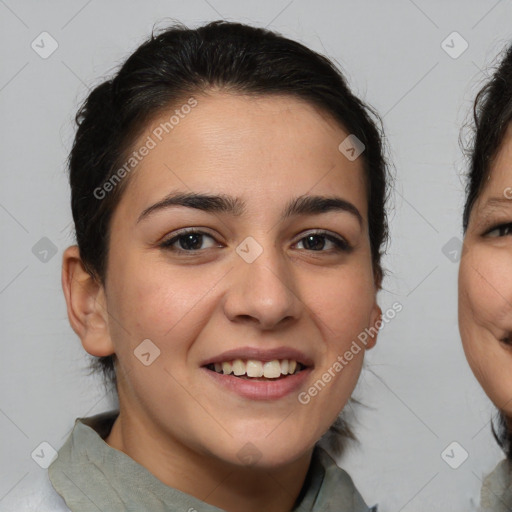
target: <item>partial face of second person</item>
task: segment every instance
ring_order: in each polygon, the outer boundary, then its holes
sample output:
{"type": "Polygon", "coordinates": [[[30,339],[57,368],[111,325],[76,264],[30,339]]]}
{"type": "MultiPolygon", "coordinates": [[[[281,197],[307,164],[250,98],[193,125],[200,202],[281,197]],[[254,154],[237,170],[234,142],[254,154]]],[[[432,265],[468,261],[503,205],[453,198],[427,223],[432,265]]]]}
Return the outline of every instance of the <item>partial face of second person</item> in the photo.
{"type": "MultiPolygon", "coordinates": [[[[363,361],[364,349],[358,353],[305,405],[298,401],[299,392],[306,391],[329,371],[362,331],[374,325],[379,316],[368,229],[367,196],[362,157],[350,162],[337,148],[348,133],[327,115],[307,103],[288,97],[249,97],[218,92],[196,98],[199,104],[138,164],[112,218],[106,284],[95,299],[106,308],[97,308],[97,320],[81,331],[82,344],[93,355],[117,354],[120,407],[118,433],[122,432],[123,449],[147,467],[180,463],[182,468],[194,461],[214,460],[241,466],[245,449],[258,467],[272,468],[290,464],[307,454],[346,404],[356,384],[363,361]],[[233,376],[227,379],[206,366],[210,362],[227,362],[236,358],[261,360],[290,358],[302,361],[307,367],[297,376],[284,377],[265,388],[233,376]],[[142,217],[142,212],[176,192],[229,196],[245,203],[239,210],[210,212],[183,206],[161,207],[142,217]],[[286,208],[300,196],[339,198],[341,207],[320,213],[304,211],[286,216],[286,208]],[[146,367],[133,352],[147,338],[159,348],[161,355],[146,367]],[[249,239],[240,249],[263,252],[251,263],[237,247],[249,239]],[[184,236],[184,228],[201,234],[184,236]]],[[[132,149],[142,146],[154,129],[173,113],[166,112],[152,121],[132,149]]],[[[369,339],[366,349],[372,347],[376,339],[369,339]]]]}
{"type": "Polygon", "coordinates": [[[465,237],[459,272],[459,325],[464,349],[469,363],[476,377],[489,397],[497,407],[508,415],[512,413],[512,313],[512,129],[509,125],[503,141],[490,166],[489,177],[472,208],[465,237]]]}

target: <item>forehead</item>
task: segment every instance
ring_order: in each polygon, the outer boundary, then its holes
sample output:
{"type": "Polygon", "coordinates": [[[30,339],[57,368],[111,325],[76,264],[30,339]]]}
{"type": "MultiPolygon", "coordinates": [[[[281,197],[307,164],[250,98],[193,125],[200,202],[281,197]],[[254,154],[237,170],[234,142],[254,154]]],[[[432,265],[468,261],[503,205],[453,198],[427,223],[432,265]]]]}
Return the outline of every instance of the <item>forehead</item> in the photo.
{"type": "MultiPolygon", "coordinates": [[[[488,210],[502,207],[511,196],[506,193],[512,186],[512,128],[510,124],[505,134],[502,142],[492,161],[485,181],[482,185],[482,189],[475,204],[478,209],[484,209],[488,210]]],[[[508,200],[509,204],[512,201],[508,200]]]]}
{"type": "Polygon", "coordinates": [[[228,93],[215,93],[210,95],[195,95],[196,106],[180,110],[180,105],[187,105],[187,98],[153,119],[134,145],[135,150],[151,140],[152,149],[138,163],[119,206],[138,214],[149,202],[157,200],[173,189],[217,193],[228,193],[245,198],[248,205],[253,200],[269,209],[277,202],[282,203],[291,195],[312,194],[341,194],[354,203],[366,217],[366,191],[362,157],[350,162],[337,148],[349,133],[327,113],[304,101],[288,96],[245,96],[228,93]]]}

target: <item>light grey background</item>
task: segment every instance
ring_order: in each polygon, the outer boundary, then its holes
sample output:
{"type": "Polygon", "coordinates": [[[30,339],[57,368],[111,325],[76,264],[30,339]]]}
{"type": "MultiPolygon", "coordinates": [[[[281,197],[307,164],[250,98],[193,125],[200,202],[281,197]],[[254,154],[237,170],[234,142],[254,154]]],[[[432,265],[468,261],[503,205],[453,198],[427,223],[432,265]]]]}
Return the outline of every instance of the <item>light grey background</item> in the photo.
{"type": "MultiPolygon", "coordinates": [[[[26,492],[39,469],[30,454],[44,440],[59,449],[77,417],[91,415],[113,407],[97,378],[86,376],[85,353],[69,325],[60,283],[61,251],[73,242],[65,162],[73,136],[73,116],[89,88],[110,72],[147,37],[156,22],[177,19],[191,26],[222,18],[270,27],[330,57],[342,67],[354,91],[382,114],[397,175],[390,217],[392,239],[383,265],[390,271],[379,299],[384,310],[397,300],[404,308],[382,331],[376,348],[370,351],[355,395],[369,407],[358,408],[355,427],[361,443],[351,447],[339,463],[349,471],[368,504],[380,503],[380,511],[456,511],[467,511],[471,500],[477,500],[482,477],[503,457],[491,436],[489,421],[494,409],[477,384],[466,364],[457,329],[456,285],[458,265],[443,253],[443,247],[454,237],[461,238],[464,160],[458,144],[459,129],[468,118],[472,101],[497,53],[512,39],[512,1],[487,0],[429,1],[424,0],[352,1],[261,0],[257,2],[220,0],[161,1],[28,1],[0,0],[0,108],[2,152],[0,199],[0,229],[1,237],[0,296],[2,336],[0,418],[2,463],[0,485],[0,497],[26,492]],[[30,46],[43,30],[49,32],[60,46],[48,59],[42,59],[30,46]],[[470,454],[458,469],[451,469],[440,455],[455,440],[470,454]],[[470,44],[457,59],[448,55],[440,44],[455,30],[470,44]],[[44,264],[31,250],[43,236],[51,240],[58,252],[44,264]]],[[[458,36],[447,40],[454,53],[462,47],[458,36]]]]}

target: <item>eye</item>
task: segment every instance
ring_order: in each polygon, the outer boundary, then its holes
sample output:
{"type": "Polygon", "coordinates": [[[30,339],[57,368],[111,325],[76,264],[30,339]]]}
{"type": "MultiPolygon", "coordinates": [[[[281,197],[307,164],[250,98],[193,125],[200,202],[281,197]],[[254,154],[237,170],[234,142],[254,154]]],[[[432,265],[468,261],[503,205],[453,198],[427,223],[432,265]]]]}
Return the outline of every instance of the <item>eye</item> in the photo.
{"type": "Polygon", "coordinates": [[[205,238],[209,239],[215,242],[215,239],[210,235],[202,231],[191,229],[184,231],[161,243],[160,246],[165,249],[178,252],[195,252],[212,247],[219,246],[217,243],[210,243],[209,246],[205,247],[203,245],[205,238]],[[179,247],[176,246],[177,243],[179,247]]]}
{"type": "Polygon", "coordinates": [[[509,224],[504,224],[496,226],[487,231],[487,232],[483,234],[490,237],[501,237],[506,236],[512,234],[512,223],[507,223],[509,224]]]}
{"type": "Polygon", "coordinates": [[[333,252],[341,251],[348,252],[351,248],[350,246],[343,238],[335,236],[323,231],[310,233],[299,240],[298,244],[302,244],[306,250],[311,250],[315,252],[333,252]],[[323,250],[326,245],[327,240],[327,245],[331,244],[330,250],[323,250]]]}

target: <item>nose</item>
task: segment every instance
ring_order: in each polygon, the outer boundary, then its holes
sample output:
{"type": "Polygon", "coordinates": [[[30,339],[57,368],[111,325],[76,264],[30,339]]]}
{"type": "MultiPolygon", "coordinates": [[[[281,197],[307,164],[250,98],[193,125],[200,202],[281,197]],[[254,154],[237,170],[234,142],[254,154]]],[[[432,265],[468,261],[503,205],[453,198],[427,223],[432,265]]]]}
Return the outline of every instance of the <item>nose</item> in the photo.
{"type": "Polygon", "coordinates": [[[261,255],[252,263],[248,263],[241,258],[236,263],[236,267],[230,274],[229,288],[225,296],[224,307],[225,314],[232,322],[253,324],[261,330],[275,329],[298,319],[301,311],[304,307],[295,290],[292,270],[275,250],[265,249],[261,255]]]}

